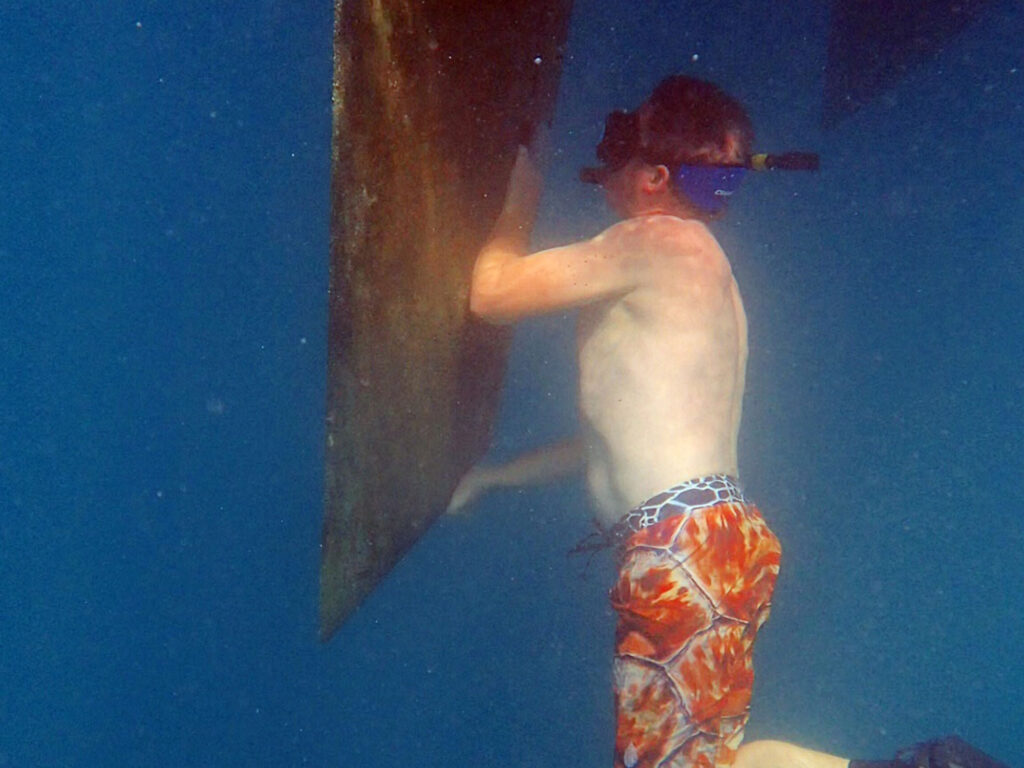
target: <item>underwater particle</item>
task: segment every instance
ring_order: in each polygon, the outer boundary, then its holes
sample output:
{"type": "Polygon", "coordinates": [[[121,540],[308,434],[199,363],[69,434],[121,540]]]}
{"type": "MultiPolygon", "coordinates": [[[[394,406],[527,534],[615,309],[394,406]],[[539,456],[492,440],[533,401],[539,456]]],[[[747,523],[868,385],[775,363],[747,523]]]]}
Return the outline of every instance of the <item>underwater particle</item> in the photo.
{"type": "Polygon", "coordinates": [[[219,416],[224,414],[226,411],[226,404],[221,398],[211,395],[206,400],[206,409],[208,413],[219,416]]]}
{"type": "Polygon", "coordinates": [[[533,59],[533,64],[538,65],[542,64],[542,57],[538,56],[533,59]]]}
{"type": "Polygon", "coordinates": [[[699,59],[699,55],[698,53],[694,53],[691,57],[691,61],[696,63],[699,59]]]}

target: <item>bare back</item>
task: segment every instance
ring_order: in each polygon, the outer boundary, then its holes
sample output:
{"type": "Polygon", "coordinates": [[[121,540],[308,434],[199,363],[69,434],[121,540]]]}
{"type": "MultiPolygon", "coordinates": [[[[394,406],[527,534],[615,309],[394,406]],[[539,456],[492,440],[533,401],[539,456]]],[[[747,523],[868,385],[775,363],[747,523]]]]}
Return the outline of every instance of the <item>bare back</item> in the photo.
{"type": "Polygon", "coordinates": [[[632,507],[672,485],[697,476],[714,473],[737,474],[737,445],[747,357],[747,328],[742,303],[728,260],[710,231],[698,222],[660,215],[626,221],[612,227],[599,237],[610,239],[614,256],[637,264],[638,285],[626,294],[582,307],[579,322],[580,407],[587,464],[587,483],[600,521],[611,525],[632,507]]]}

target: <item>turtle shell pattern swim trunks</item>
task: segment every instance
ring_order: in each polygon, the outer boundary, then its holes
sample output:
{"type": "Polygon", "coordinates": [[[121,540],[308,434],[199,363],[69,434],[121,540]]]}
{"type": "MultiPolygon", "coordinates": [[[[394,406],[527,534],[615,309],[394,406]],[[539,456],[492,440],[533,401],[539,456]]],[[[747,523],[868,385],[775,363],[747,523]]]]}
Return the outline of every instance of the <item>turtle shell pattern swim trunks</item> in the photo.
{"type": "Polygon", "coordinates": [[[613,676],[617,720],[615,768],[709,768],[732,765],[748,718],[753,680],[752,650],[757,631],[767,619],[781,556],[780,544],[755,506],[747,502],[733,477],[718,475],[700,478],[665,491],[629,512],[619,525],[629,529],[622,545],[619,576],[609,596],[618,616],[613,676]]]}

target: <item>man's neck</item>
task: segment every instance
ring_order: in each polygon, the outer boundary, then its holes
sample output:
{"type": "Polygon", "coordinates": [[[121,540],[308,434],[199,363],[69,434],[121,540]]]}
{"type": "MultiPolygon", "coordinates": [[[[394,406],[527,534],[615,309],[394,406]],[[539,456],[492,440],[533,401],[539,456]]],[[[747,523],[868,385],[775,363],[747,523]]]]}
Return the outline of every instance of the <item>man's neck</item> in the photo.
{"type": "Polygon", "coordinates": [[[629,218],[639,218],[658,215],[667,215],[682,219],[698,219],[693,210],[679,202],[674,200],[667,202],[653,202],[647,205],[639,206],[629,211],[629,218]]]}

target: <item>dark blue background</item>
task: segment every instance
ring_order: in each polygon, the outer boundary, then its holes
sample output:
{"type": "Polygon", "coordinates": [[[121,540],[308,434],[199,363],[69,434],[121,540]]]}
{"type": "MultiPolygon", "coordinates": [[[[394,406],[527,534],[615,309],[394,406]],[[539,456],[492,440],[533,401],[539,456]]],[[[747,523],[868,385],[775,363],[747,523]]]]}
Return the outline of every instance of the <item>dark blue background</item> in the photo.
{"type": "MultiPolygon", "coordinates": [[[[60,8],[8,1],[0,11],[0,757],[0,766],[468,765],[605,766],[610,752],[608,557],[584,567],[564,554],[590,525],[580,484],[493,496],[468,519],[442,520],[329,646],[316,643],[318,543],[321,516],[332,10],[329,3],[254,1],[230,6],[190,2],[60,8]]],[[[1024,200],[1021,195],[1024,86],[1020,48],[1024,7],[1007,1],[880,101],[826,135],[819,130],[827,13],[821,3],[577,2],[554,134],[555,151],[537,244],[547,245],[591,234],[610,222],[599,196],[572,181],[577,167],[590,161],[607,110],[636,104],[662,75],[681,70],[717,80],[749,105],[763,149],[815,148],[825,159],[821,174],[752,177],[717,231],[734,262],[751,321],[751,355],[741,458],[746,483],[784,542],[785,560],[772,618],[762,636],[750,737],[782,738],[842,754],[871,758],[929,736],[956,731],[1013,765],[1024,766],[1023,720],[1024,422],[1024,200]]],[[[515,342],[495,455],[503,456],[569,432],[573,424],[572,322],[558,317],[525,324],[515,342]]]]}

